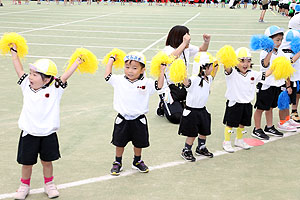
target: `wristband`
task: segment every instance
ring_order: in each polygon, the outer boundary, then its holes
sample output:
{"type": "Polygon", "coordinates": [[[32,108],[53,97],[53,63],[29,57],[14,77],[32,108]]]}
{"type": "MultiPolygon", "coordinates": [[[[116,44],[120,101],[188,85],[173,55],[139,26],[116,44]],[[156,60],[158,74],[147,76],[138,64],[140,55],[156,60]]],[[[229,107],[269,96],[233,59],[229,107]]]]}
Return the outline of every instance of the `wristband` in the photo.
{"type": "Polygon", "coordinates": [[[17,49],[16,51],[15,49],[11,47],[10,50],[15,52],[16,53],[17,53],[17,49]]]}
{"type": "Polygon", "coordinates": [[[112,58],[114,61],[115,63],[116,59],[116,58],[112,56],[109,57],[112,58]]]}

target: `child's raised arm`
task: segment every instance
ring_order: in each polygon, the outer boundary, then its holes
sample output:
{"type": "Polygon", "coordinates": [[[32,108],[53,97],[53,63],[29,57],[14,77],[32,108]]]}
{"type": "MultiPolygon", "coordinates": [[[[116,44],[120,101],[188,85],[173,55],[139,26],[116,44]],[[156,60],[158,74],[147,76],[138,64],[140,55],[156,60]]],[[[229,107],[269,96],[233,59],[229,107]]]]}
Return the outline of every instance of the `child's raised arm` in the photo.
{"type": "Polygon", "coordinates": [[[112,73],[112,69],[113,63],[116,59],[115,57],[117,56],[111,56],[108,61],[107,63],[105,72],[104,77],[105,78],[110,74],[112,73]]]}
{"type": "Polygon", "coordinates": [[[66,83],[67,81],[77,68],[83,61],[80,57],[78,57],[67,71],[65,72],[64,73],[61,77],[62,78],[60,78],[63,83],[66,83]]]}
{"type": "Polygon", "coordinates": [[[263,62],[264,66],[263,67],[265,68],[269,66],[271,57],[273,52],[276,50],[274,49],[270,52],[268,52],[268,53],[264,59],[264,64],[263,62]]]}
{"type": "Polygon", "coordinates": [[[14,66],[16,72],[18,76],[18,78],[21,78],[22,76],[25,72],[24,72],[22,64],[17,53],[17,48],[16,44],[13,43],[8,45],[11,46],[10,50],[12,55],[12,59],[14,66]]]}
{"type": "Polygon", "coordinates": [[[160,90],[163,86],[164,82],[164,77],[165,69],[167,65],[165,64],[161,64],[160,71],[161,69],[160,75],[158,79],[158,87],[160,90]]]}
{"type": "Polygon", "coordinates": [[[296,53],[291,59],[291,62],[294,63],[298,60],[300,56],[300,52],[296,53]]]}
{"type": "Polygon", "coordinates": [[[203,34],[203,38],[204,42],[199,48],[199,52],[204,52],[208,50],[209,45],[211,36],[208,34],[203,34]]]}

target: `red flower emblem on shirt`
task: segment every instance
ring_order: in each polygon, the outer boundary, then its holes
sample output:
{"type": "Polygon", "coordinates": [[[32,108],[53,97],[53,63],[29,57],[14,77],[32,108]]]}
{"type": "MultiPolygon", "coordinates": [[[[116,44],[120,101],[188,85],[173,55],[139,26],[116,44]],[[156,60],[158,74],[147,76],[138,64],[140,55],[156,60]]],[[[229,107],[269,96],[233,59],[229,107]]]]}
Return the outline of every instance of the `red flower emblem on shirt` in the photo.
{"type": "Polygon", "coordinates": [[[251,77],[251,81],[254,81],[256,79],[253,77],[251,77]]]}
{"type": "Polygon", "coordinates": [[[143,89],[143,90],[147,87],[145,86],[138,86],[137,88],[143,89]]]}
{"type": "Polygon", "coordinates": [[[48,93],[46,93],[45,96],[47,98],[49,98],[50,94],[48,93]]]}

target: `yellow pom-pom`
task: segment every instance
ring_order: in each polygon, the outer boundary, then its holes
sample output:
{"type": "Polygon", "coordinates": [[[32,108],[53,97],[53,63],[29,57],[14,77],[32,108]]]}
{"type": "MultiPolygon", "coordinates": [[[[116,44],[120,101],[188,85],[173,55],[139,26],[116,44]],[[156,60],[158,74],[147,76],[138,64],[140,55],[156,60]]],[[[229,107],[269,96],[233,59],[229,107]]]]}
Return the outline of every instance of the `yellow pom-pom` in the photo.
{"type": "Polygon", "coordinates": [[[126,54],[125,52],[119,49],[115,48],[105,56],[102,62],[103,65],[106,65],[107,64],[110,57],[112,56],[116,56],[116,60],[114,61],[113,66],[117,69],[123,68],[125,64],[124,61],[124,57],[125,59],[126,54]]]}
{"type": "Polygon", "coordinates": [[[224,45],[217,53],[216,56],[219,62],[223,64],[225,68],[230,68],[235,66],[239,63],[235,52],[232,46],[228,45],[224,45]]]}
{"type": "Polygon", "coordinates": [[[18,34],[14,32],[10,32],[12,33],[5,33],[1,39],[0,42],[0,46],[1,54],[4,55],[10,52],[10,46],[8,45],[12,43],[16,44],[17,48],[18,55],[20,58],[24,58],[28,53],[28,48],[27,43],[25,39],[25,38],[18,34]]]}
{"type": "Polygon", "coordinates": [[[76,70],[82,73],[88,73],[92,74],[95,73],[98,68],[98,66],[99,62],[96,56],[90,51],[84,48],[77,48],[75,52],[73,53],[68,62],[68,67],[67,65],[66,71],[68,70],[78,57],[79,57],[82,59],[83,63],[80,64],[76,70]]]}
{"type": "Polygon", "coordinates": [[[185,64],[183,60],[181,59],[176,59],[171,65],[169,69],[170,80],[175,83],[182,83],[187,76],[187,73],[185,64]]]}
{"type": "Polygon", "coordinates": [[[215,77],[217,72],[218,72],[220,68],[219,67],[218,68],[219,64],[218,60],[214,57],[213,59],[214,59],[213,65],[213,69],[211,73],[211,76],[214,77],[215,77]],[[217,71],[216,69],[217,67],[217,71]]]}
{"type": "Polygon", "coordinates": [[[286,79],[292,75],[296,70],[292,67],[290,60],[283,56],[279,56],[281,57],[278,57],[272,61],[272,64],[270,68],[273,72],[272,74],[276,80],[285,79],[286,79]]]}
{"type": "Polygon", "coordinates": [[[159,77],[160,75],[160,70],[161,64],[171,64],[174,59],[175,58],[170,57],[164,52],[161,51],[159,52],[153,57],[151,61],[150,74],[155,77],[159,77]]]}

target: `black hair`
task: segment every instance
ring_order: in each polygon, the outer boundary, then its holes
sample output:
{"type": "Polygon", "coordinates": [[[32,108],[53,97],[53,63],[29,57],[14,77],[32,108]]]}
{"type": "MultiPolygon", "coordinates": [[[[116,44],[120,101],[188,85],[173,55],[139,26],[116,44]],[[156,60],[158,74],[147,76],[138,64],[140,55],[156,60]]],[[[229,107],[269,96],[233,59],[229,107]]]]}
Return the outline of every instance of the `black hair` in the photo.
{"type": "Polygon", "coordinates": [[[189,35],[189,29],[185,26],[180,25],[176,25],[169,31],[168,36],[166,42],[166,46],[170,46],[174,48],[178,48],[183,41],[183,37],[187,32],[189,35]]]}
{"type": "MultiPolygon", "coordinates": [[[[145,64],[142,63],[137,61],[136,62],[138,62],[140,64],[141,68],[145,68],[145,64]]],[[[131,63],[133,60],[127,60],[125,63],[131,64],[131,63]]],[[[135,61],[135,60],[134,61],[135,61]]]]}
{"type": "Polygon", "coordinates": [[[284,36],[285,35],[281,32],[276,34],[275,34],[269,37],[272,39],[277,36],[280,35],[284,36]]]}
{"type": "Polygon", "coordinates": [[[205,64],[200,66],[199,74],[198,75],[201,79],[199,86],[203,87],[203,81],[205,77],[205,70],[214,64],[212,63],[207,63],[205,64]]]}
{"type": "Polygon", "coordinates": [[[36,72],[39,74],[40,74],[41,77],[43,81],[47,78],[49,78],[50,79],[48,83],[44,85],[44,87],[48,87],[54,79],[54,76],[51,75],[47,75],[40,72],[36,72]]]}

